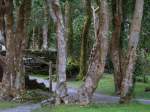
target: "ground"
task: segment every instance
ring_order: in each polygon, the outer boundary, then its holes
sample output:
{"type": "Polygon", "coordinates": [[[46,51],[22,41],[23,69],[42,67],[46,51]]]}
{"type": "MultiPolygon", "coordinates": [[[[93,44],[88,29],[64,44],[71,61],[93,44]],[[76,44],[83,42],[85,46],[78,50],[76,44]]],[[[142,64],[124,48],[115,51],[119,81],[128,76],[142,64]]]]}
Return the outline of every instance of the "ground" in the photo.
{"type": "MultiPolygon", "coordinates": [[[[13,103],[13,102],[0,102],[0,110],[2,109],[12,108],[18,106],[19,104],[16,103],[13,103]]],[[[1,112],[1,111],[0,112],[1,112]]]]}
{"type": "MultiPolygon", "coordinates": [[[[0,102],[0,112],[41,112],[76,112],[74,111],[83,112],[149,112],[150,108],[149,103],[150,105],[150,96],[149,92],[144,92],[145,87],[146,87],[150,86],[150,82],[148,83],[136,83],[135,92],[135,98],[140,98],[140,100],[137,100],[137,99],[129,105],[123,105],[117,104],[119,99],[119,97],[114,96],[113,76],[109,74],[104,74],[104,75],[100,82],[96,92],[94,95],[94,102],[99,103],[101,104],[93,104],[85,107],[81,107],[78,105],[62,105],[54,107],[44,107],[40,108],[40,105],[35,104],[31,105],[32,104],[25,105],[21,105],[16,103],[8,102],[0,102]],[[149,105],[145,105],[136,103],[137,101],[141,103],[147,104],[149,105]],[[6,109],[8,108],[13,108],[11,109],[6,109]],[[143,100],[146,99],[148,100],[143,100]],[[36,109],[38,110],[33,110],[36,109]]],[[[69,92],[70,93],[74,94],[73,93],[77,92],[77,88],[82,84],[82,81],[70,81],[68,82],[69,90],[68,88],[69,92]]],[[[36,79],[40,81],[41,82],[45,81],[43,82],[47,85],[48,81],[45,79],[48,79],[44,76],[41,80],[42,76],[38,76],[40,77],[36,79]]],[[[36,77],[30,77],[34,79],[36,77]]]]}
{"type": "Polygon", "coordinates": [[[115,104],[93,104],[88,106],[82,107],[78,105],[60,105],[52,108],[48,107],[43,107],[43,108],[32,111],[33,112],[149,112],[150,110],[150,106],[148,105],[137,104],[123,105],[117,104],[119,105],[115,104]]]}
{"type": "MultiPolygon", "coordinates": [[[[104,74],[102,79],[100,81],[98,87],[96,91],[99,93],[106,94],[106,95],[110,95],[114,96],[115,95],[114,90],[114,86],[113,75],[111,74],[104,74]]],[[[144,91],[146,87],[150,87],[150,76],[147,78],[149,78],[148,81],[149,79],[148,83],[137,82],[135,86],[134,97],[136,98],[140,98],[150,100],[150,92],[146,92],[144,91]]],[[[69,81],[68,85],[70,86],[68,87],[73,87],[77,88],[81,86],[80,85],[84,82],[80,81],[69,81]]]]}
{"type": "Polygon", "coordinates": [[[0,109],[0,112],[31,112],[33,110],[40,108],[40,104],[22,104],[21,106],[21,104],[18,106],[13,108],[5,109],[0,109]]]}

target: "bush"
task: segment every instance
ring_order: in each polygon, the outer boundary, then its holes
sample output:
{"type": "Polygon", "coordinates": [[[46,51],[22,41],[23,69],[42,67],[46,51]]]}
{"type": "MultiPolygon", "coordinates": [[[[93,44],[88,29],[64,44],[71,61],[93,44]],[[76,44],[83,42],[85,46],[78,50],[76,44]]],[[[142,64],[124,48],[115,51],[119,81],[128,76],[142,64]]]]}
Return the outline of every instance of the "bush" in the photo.
{"type": "Polygon", "coordinates": [[[136,81],[141,82],[148,82],[148,78],[145,76],[147,75],[145,70],[147,66],[147,61],[144,50],[140,50],[138,53],[137,59],[136,62],[134,74],[136,79],[136,81]]]}
{"type": "Polygon", "coordinates": [[[67,78],[74,78],[78,75],[79,71],[79,63],[77,62],[78,61],[71,58],[69,58],[67,62],[67,71],[66,69],[67,73],[67,78]]]}

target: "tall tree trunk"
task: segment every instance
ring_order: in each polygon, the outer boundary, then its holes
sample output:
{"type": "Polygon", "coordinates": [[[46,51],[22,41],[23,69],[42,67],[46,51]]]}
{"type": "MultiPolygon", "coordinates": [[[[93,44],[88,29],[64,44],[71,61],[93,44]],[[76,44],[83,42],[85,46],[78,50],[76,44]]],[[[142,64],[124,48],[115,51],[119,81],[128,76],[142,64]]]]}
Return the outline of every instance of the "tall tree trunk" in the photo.
{"type": "Polygon", "coordinates": [[[8,0],[6,1],[5,2],[6,8],[7,10],[5,15],[6,19],[6,24],[7,28],[6,33],[7,40],[6,45],[6,57],[5,64],[6,62],[6,67],[4,71],[4,76],[3,76],[1,96],[4,98],[12,97],[12,98],[22,94],[21,93],[25,90],[24,82],[23,62],[23,52],[26,46],[26,40],[27,42],[26,33],[26,26],[28,23],[29,16],[28,12],[30,12],[31,1],[29,0],[23,0],[21,5],[19,9],[18,15],[16,32],[14,32],[13,27],[14,23],[13,12],[13,4],[12,0],[8,0]]]}
{"type": "Polygon", "coordinates": [[[72,10],[72,5],[71,1],[67,0],[65,3],[65,36],[67,40],[67,51],[68,57],[71,57],[72,59],[73,53],[73,23],[72,14],[73,10],[72,12],[73,8],[72,10]]]}
{"type": "Polygon", "coordinates": [[[43,36],[42,49],[46,50],[47,48],[48,50],[48,23],[47,25],[48,19],[48,12],[46,4],[44,6],[44,22],[45,22],[42,28],[43,32],[43,36]]]}
{"type": "Polygon", "coordinates": [[[43,32],[43,36],[42,49],[44,50],[48,49],[48,25],[46,24],[44,24],[42,28],[43,32]]]}
{"type": "Polygon", "coordinates": [[[4,4],[4,0],[1,0],[0,3],[0,44],[3,44],[4,46],[5,42],[5,24],[4,17],[5,9],[4,4]]]}
{"type": "MultiPolygon", "coordinates": [[[[94,48],[92,49],[91,54],[89,61],[89,65],[84,84],[82,85],[78,92],[80,103],[81,105],[85,105],[89,103],[94,92],[97,87],[99,81],[102,76],[102,74],[104,70],[105,62],[108,49],[108,43],[109,19],[108,5],[107,0],[101,0],[100,5],[99,3],[100,10],[99,8],[98,15],[99,19],[97,24],[99,24],[99,26],[100,27],[96,28],[96,44],[94,48]]],[[[95,24],[97,22],[96,20],[95,24]]]]}
{"type": "Polygon", "coordinates": [[[78,79],[82,79],[86,76],[87,68],[87,43],[88,45],[87,40],[89,31],[91,23],[92,12],[91,7],[91,0],[85,0],[85,4],[86,12],[85,21],[84,19],[85,23],[84,21],[83,31],[81,35],[81,42],[80,57],[80,72],[78,76],[78,79]]]}
{"type": "Polygon", "coordinates": [[[133,89],[133,74],[134,68],[136,57],[136,50],[138,45],[140,33],[141,26],[141,22],[143,14],[143,10],[144,0],[136,0],[134,12],[133,18],[130,30],[128,46],[128,50],[126,58],[125,66],[124,71],[124,77],[122,83],[121,93],[121,97],[120,102],[123,103],[127,103],[131,100],[133,89]]]}
{"type": "Polygon", "coordinates": [[[57,103],[61,103],[61,102],[65,103],[69,102],[65,100],[65,99],[67,95],[66,78],[66,43],[65,34],[63,18],[61,11],[59,0],[48,0],[48,1],[51,5],[52,11],[52,15],[53,19],[56,24],[56,28],[57,44],[57,59],[58,57],[57,64],[57,68],[58,80],[56,88],[57,99],[57,103]]]}
{"type": "Polygon", "coordinates": [[[114,77],[115,89],[115,93],[118,95],[120,95],[121,89],[121,83],[123,78],[122,69],[122,54],[120,42],[121,38],[121,32],[122,16],[122,0],[114,0],[113,3],[113,20],[114,30],[112,34],[111,47],[110,45],[111,49],[111,57],[114,68],[114,77]]]}
{"type": "Polygon", "coordinates": [[[13,47],[14,42],[13,39],[14,41],[13,37],[14,39],[13,28],[13,13],[12,15],[13,7],[12,9],[13,5],[13,2],[10,0],[8,1],[4,0],[4,4],[7,10],[5,14],[6,20],[7,31],[6,32],[7,41],[6,46],[7,51],[6,53],[6,57],[5,64],[6,62],[6,67],[4,71],[4,74],[2,82],[1,92],[1,96],[3,97],[7,96],[6,97],[10,96],[11,91],[11,87],[12,83],[11,79],[13,75],[12,68],[13,70],[14,64],[13,60],[14,58],[13,59],[14,52],[13,54],[14,49],[14,45],[13,47]]]}

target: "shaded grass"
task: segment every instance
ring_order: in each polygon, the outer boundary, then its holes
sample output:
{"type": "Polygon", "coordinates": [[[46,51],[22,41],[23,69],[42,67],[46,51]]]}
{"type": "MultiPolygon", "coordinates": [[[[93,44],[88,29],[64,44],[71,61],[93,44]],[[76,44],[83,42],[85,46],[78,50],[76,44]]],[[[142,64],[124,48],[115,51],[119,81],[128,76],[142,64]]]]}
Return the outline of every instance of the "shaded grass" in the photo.
{"type": "Polygon", "coordinates": [[[19,104],[12,102],[0,102],[0,109],[1,109],[14,108],[15,107],[19,105],[19,104]]]}
{"type": "Polygon", "coordinates": [[[124,105],[116,104],[93,104],[91,105],[82,107],[78,105],[61,105],[54,107],[44,107],[40,109],[35,110],[32,112],[148,112],[150,111],[150,107],[149,105],[135,104],[124,105]]]}
{"type": "MultiPolygon", "coordinates": [[[[96,92],[98,92],[109,95],[115,95],[114,90],[114,82],[113,75],[111,74],[104,74],[98,85],[96,92]]],[[[149,82],[148,83],[136,82],[134,94],[134,97],[137,98],[150,99],[150,92],[146,92],[144,91],[146,87],[150,87],[150,77],[147,78],[149,78],[149,82]]],[[[84,81],[72,81],[68,82],[69,87],[73,87],[77,88],[80,87],[83,82],[84,81]]]]}
{"type": "Polygon", "coordinates": [[[48,75],[34,74],[31,74],[30,76],[32,76],[40,78],[47,80],[49,77],[48,75]]]}
{"type": "MultiPolygon", "coordinates": [[[[145,92],[145,88],[148,87],[150,88],[150,81],[148,83],[142,83],[140,82],[136,83],[135,88],[134,94],[136,98],[138,98],[149,99],[150,101],[150,92],[145,92]]],[[[150,78],[149,76],[149,81],[150,79],[150,78]]]]}

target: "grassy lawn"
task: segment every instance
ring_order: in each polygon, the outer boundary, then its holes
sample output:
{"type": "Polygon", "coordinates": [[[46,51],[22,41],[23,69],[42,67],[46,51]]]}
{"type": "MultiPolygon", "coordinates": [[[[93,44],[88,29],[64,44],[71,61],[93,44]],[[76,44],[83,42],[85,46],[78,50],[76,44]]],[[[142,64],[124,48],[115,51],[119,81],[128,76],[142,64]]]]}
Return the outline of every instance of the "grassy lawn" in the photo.
{"type": "Polygon", "coordinates": [[[29,76],[38,77],[46,80],[50,77],[47,75],[35,74],[32,74],[29,76]]]}
{"type": "Polygon", "coordinates": [[[117,104],[119,105],[115,104],[102,104],[98,105],[92,104],[94,105],[90,105],[88,106],[82,107],[78,105],[61,105],[54,107],[44,107],[40,109],[35,110],[32,112],[150,112],[150,106],[148,105],[135,104],[123,105],[117,104]]]}
{"type": "MultiPolygon", "coordinates": [[[[114,86],[113,75],[111,74],[104,74],[102,78],[99,83],[98,87],[96,91],[104,94],[111,95],[115,95],[114,92],[114,86]]],[[[144,92],[145,88],[146,87],[150,87],[150,76],[147,78],[149,78],[149,82],[147,83],[145,83],[137,82],[135,86],[135,90],[134,94],[135,98],[137,98],[150,99],[150,92],[144,92]]],[[[80,87],[83,82],[84,81],[69,81],[68,84],[69,87],[73,87],[76,88],[80,87]]],[[[34,76],[39,77],[44,79],[48,79],[48,76],[44,75],[45,76],[41,75],[31,75],[34,76]]]]}
{"type": "MultiPolygon", "coordinates": [[[[100,81],[98,87],[96,91],[104,94],[110,95],[114,95],[114,85],[113,76],[109,74],[104,74],[102,79],[100,81]]],[[[136,98],[150,99],[150,92],[144,92],[145,87],[150,87],[150,76],[149,78],[149,82],[147,83],[143,83],[137,82],[135,86],[135,90],[134,94],[136,98]]],[[[69,87],[73,87],[77,88],[81,86],[80,85],[84,82],[80,81],[71,81],[69,82],[68,83],[69,87]]]]}
{"type": "Polygon", "coordinates": [[[19,104],[11,102],[0,102],[0,110],[3,109],[12,108],[18,106],[19,104]]]}

